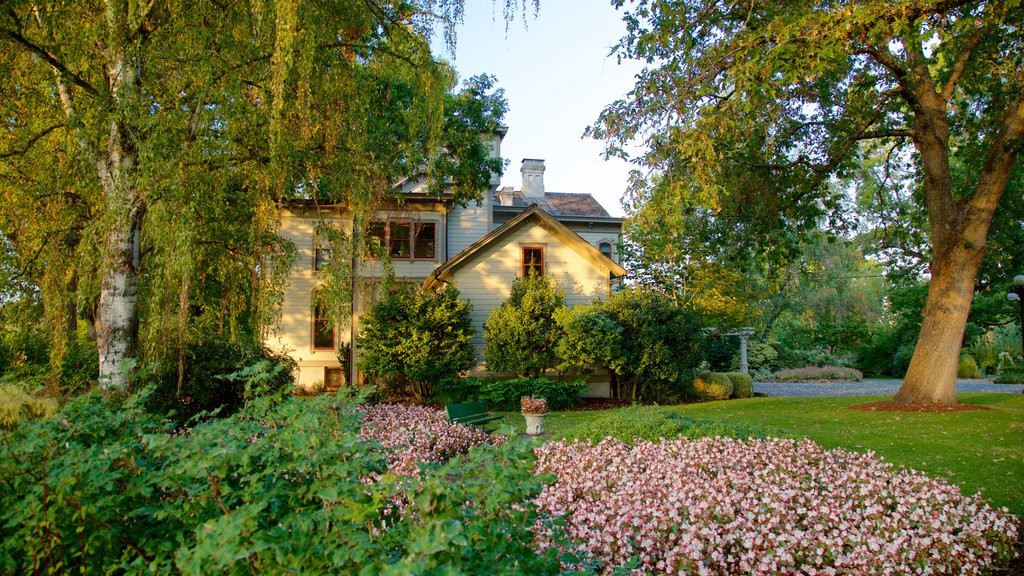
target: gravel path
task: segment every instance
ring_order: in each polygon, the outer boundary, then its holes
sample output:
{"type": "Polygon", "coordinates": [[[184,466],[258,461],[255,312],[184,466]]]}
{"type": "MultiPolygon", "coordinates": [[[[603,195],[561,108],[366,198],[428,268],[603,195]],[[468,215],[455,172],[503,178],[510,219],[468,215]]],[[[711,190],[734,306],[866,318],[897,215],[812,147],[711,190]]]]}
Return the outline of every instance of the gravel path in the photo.
{"type": "MultiPolygon", "coordinates": [[[[800,382],[790,383],[754,382],[754,391],[776,397],[790,396],[805,397],[892,395],[898,390],[902,380],[894,379],[874,379],[858,382],[800,382]]],[[[957,392],[983,392],[1022,393],[1024,385],[1004,384],[994,384],[991,380],[981,379],[958,379],[956,385],[957,392]]]]}

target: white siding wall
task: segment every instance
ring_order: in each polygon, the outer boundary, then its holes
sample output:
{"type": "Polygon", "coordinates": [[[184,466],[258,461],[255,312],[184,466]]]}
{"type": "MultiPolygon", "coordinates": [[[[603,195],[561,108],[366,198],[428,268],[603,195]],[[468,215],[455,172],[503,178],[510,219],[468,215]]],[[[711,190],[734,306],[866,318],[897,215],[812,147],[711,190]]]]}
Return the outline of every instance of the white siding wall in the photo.
{"type": "Polygon", "coordinates": [[[588,303],[599,297],[607,297],[609,286],[608,272],[592,264],[538,225],[528,224],[497,246],[483,252],[457,270],[453,277],[462,298],[473,303],[472,319],[477,330],[474,340],[478,363],[483,361],[483,327],[492,310],[507,300],[513,279],[521,273],[521,247],[526,246],[543,246],[545,250],[545,276],[556,280],[566,293],[566,306],[588,303]]]}
{"type": "Polygon", "coordinates": [[[466,207],[456,206],[448,215],[448,228],[447,233],[448,249],[447,254],[448,258],[453,257],[472,244],[490,232],[491,212],[491,204],[490,191],[485,191],[484,196],[484,201],[479,204],[471,201],[466,207]]]}
{"type": "Polygon", "coordinates": [[[621,263],[620,257],[618,253],[617,244],[620,238],[620,234],[615,234],[608,232],[577,232],[582,238],[598,249],[601,242],[610,242],[612,245],[612,259],[617,263],[621,263]]]}

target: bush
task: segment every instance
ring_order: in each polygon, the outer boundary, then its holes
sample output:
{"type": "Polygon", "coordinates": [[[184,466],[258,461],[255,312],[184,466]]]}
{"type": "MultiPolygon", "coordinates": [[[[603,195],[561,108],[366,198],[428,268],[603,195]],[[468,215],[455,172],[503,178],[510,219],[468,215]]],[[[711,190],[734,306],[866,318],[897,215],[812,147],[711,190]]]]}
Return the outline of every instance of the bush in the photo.
{"type": "MultiPolygon", "coordinates": [[[[91,392],[72,401],[56,419],[20,424],[0,441],[0,574],[45,572],[56,567],[74,573],[248,574],[293,572],[350,574],[413,573],[559,573],[560,560],[555,549],[537,554],[531,526],[553,524],[531,503],[541,490],[540,479],[532,476],[533,451],[519,442],[480,446],[445,462],[419,462],[418,479],[388,473],[387,454],[407,449],[397,443],[391,450],[360,435],[364,428],[359,406],[346,397],[295,398],[283,393],[260,396],[232,416],[200,423],[185,433],[171,433],[175,425],[142,409],[139,396],[114,396],[91,392]]],[[[422,430],[420,419],[390,418],[392,438],[416,436],[409,444],[415,453],[437,454],[436,448],[448,445],[422,430]]]]}
{"type": "Polygon", "coordinates": [[[774,373],[770,376],[770,380],[781,382],[815,381],[826,380],[859,381],[863,380],[863,375],[857,370],[853,368],[838,366],[822,366],[820,367],[808,367],[783,370],[774,373]]]}
{"type": "Polygon", "coordinates": [[[520,399],[525,396],[531,396],[545,399],[550,410],[558,411],[570,409],[578,405],[580,398],[579,394],[587,388],[585,381],[581,379],[559,382],[544,378],[534,379],[496,380],[483,381],[478,395],[471,399],[485,401],[491,410],[498,411],[518,411],[520,407],[520,399]]]}
{"type": "Polygon", "coordinates": [[[408,287],[389,293],[376,303],[363,318],[361,330],[357,342],[361,352],[359,366],[369,378],[385,379],[386,386],[408,388],[417,402],[424,402],[435,393],[434,384],[442,379],[453,377],[473,366],[474,358],[472,339],[474,332],[470,315],[472,305],[459,299],[459,291],[448,283],[436,291],[429,291],[408,287]]]}
{"type": "Polygon", "coordinates": [[[739,372],[730,372],[725,374],[730,380],[733,386],[732,398],[742,399],[753,397],[753,379],[747,374],[739,372]]]}
{"type": "Polygon", "coordinates": [[[981,378],[982,374],[977,363],[973,357],[969,356],[963,356],[959,361],[957,373],[957,378],[965,378],[972,379],[981,378]]]}
{"type": "Polygon", "coordinates": [[[660,401],[653,392],[671,393],[686,374],[698,366],[703,359],[704,331],[693,314],[677,306],[665,295],[636,287],[615,293],[607,300],[558,312],[556,318],[565,335],[559,345],[560,368],[567,371],[587,370],[593,367],[603,367],[613,374],[612,391],[615,398],[635,401],[643,399],[660,401]]]}
{"type": "Polygon", "coordinates": [[[690,395],[698,398],[703,401],[726,400],[733,394],[733,384],[730,378],[726,374],[713,372],[700,375],[691,383],[690,395]]]}
{"type": "MultiPolygon", "coordinates": [[[[597,565],[602,573],[687,574],[727,575],[736,574],[965,574],[998,573],[1015,557],[1014,546],[1021,520],[1004,509],[994,510],[979,495],[964,497],[955,486],[911,470],[896,468],[871,454],[825,449],[809,440],[701,438],[627,444],[610,438],[599,443],[554,441],[537,449],[536,473],[556,476],[535,501],[544,512],[563,515],[577,562],[566,567],[570,570],[597,565]]],[[[559,548],[561,534],[538,525],[541,549],[559,548]]]]}
{"type": "Polygon", "coordinates": [[[89,340],[77,339],[71,343],[62,361],[60,379],[62,393],[69,396],[76,396],[89,390],[97,384],[99,376],[98,363],[98,350],[95,342],[89,340]]]}
{"type": "Polygon", "coordinates": [[[1024,384],[1024,365],[1011,365],[1005,362],[999,369],[994,379],[995,383],[1014,384],[1024,384]]]}
{"type": "MultiPolygon", "coordinates": [[[[769,369],[774,367],[779,355],[775,348],[766,343],[756,342],[750,345],[748,349],[748,366],[750,370],[769,369]]],[[[738,355],[734,358],[733,367],[739,368],[739,359],[738,355]]]]}
{"type": "Polygon", "coordinates": [[[553,280],[532,274],[524,278],[516,278],[513,282],[508,300],[492,311],[484,327],[485,348],[484,355],[489,370],[493,372],[509,372],[536,379],[556,364],[555,348],[560,338],[560,333],[554,319],[555,311],[564,308],[565,293],[553,280]]]}
{"type": "Polygon", "coordinates": [[[179,389],[177,366],[155,367],[154,373],[141,376],[142,383],[155,381],[155,388],[146,400],[148,409],[156,414],[167,415],[173,411],[173,421],[182,424],[196,416],[216,411],[220,417],[231,415],[240,409],[246,401],[246,381],[236,376],[245,369],[260,366],[268,384],[261,389],[269,393],[289,389],[294,383],[294,361],[287,355],[273,353],[264,347],[241,341],[234,342],[212,334],[188,345],[185,352],[185,373],[179,389]]]}
{"type": "Polygon", "coordinates": [[[56,399],[42,396],[29,391],[25,384],[6,377],[0,380],[0,429],[10,428],[20,421],[29,419],[48,418],[57,412],[60,404],[56,399]]]}
{"type": "Polygon", "coordinates": [[[806,366],[836,364],[838,361],[837,357],[826,350],[815,348],[809,350],[793,348],[780,348],[778,351],[777,360],[759,368],[771,369],[771,367],[784,368],[790,368],[806,366]]]}
{"type": "Polygon", "coordinates": [[[900,345],[892,359],[892,375],[899,377],[904,376],[908,368],[916,346],[916,340],[914,341],[905,343],[900,345]]]}
{"type": "Polygon", "coordinates": [[[629,444],[644,441],[654,442],[663,439],[717,437],[743,438],[752,437],[766,437],[773,432],[763,427],[734,423],[726,420],[693,418],[661,407],[634,405],[574,426],[561,433],[559,437],[563,439],[589,441],[597,443],[610,436],[629,444]]]}

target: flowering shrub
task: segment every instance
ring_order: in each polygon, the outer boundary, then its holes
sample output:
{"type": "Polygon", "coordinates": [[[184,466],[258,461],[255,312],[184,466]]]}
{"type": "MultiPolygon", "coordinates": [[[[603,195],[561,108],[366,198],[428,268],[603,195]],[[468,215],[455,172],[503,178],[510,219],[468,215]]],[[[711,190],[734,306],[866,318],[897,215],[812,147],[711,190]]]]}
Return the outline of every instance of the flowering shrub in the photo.
{"type": "Polygon", "coordinates": [[[853,368],[838,366],[823,366],[819,367],[809,367],[781,370],[772,374],[770,380],[775,381],[787,382],[802,381],[825,380],[847,380],[860,381],[863,379],[863,375],[860,371],[853,368]]]}
{"type": "MultiPolygon", "coordinates": [[[[639,442],[632,446],[610,438],[598,444],[556,442],[537,449],[536,473],[557,475],[536,500],[541,511],[566,517],[568,536],[575,541],[581,564],[596,565],[604,574],[630,568],[642,573],[739,574],[791,573],[810,574],[979,574],[1010,560],[1020,520],[1003,509],[993,510],[977,496],[966,498],[955,487],[912,470],[898,469],[871,454],[823,449],[811,441],[709,439],[639,442]]],[[[546,525],[535,526],[543,550],[552,545],[546,525]]]]}
{"type": "Polygon", "coordinates": [[[394,404],[366,405],[360,435],[364,438],[378,442],[388,449],[393,449],[388,455],[388,466],[391,471],[401,475],[417,476],[419,472],[419,464],[427,462],[442,463],[459,454],[464,454],[474,447],[484,444],[497,444],[504,441],[504,437],[491,435],[478,429],[460,424],[450,423],[444,411],[421,406],[410,406],[394,404]]]}
{"type": "Polygon", "coordinates": [[[524,414],[546,414],[548,410],[546,400],[542,398],[535,398],[531,396],[521,398],[521,412],[524,414]]]}

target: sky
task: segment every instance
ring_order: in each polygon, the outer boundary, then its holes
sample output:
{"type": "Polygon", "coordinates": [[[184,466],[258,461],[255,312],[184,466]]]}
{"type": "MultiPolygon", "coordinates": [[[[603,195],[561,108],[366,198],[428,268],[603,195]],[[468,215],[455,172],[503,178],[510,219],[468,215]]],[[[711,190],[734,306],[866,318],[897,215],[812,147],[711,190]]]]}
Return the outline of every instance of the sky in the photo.
{"type": "MultiPolygon", "coordinates": [[[[593,194],[612,215],[623,216],[621,199],[627,185],[630,165],[620,159],[604,160],[602,142],[581,138],[587,126],[595,122],[604,107],[623,96],[632,88],[639,65],[631,62],[620,66],[609,52],[626,30],[620,14],[605,0],[542,0],[537,17],[528,7],[524,26],[522,9],[507,29],[502,13],[504,0],[466,0],[464,23],[457,28],[457,46],[453,62],[462,79],[482,73],[494,74],[510,105],[504,123],[510,128],[502,144],[502,156],[509,161],[501,185],[521,189],[520,167],[522,158],[545,159],[545,189],[549,192],[584,192],[593,194]]],[[[452,56],[438,39],[435,51],[452,62],[452,56]]]]}

